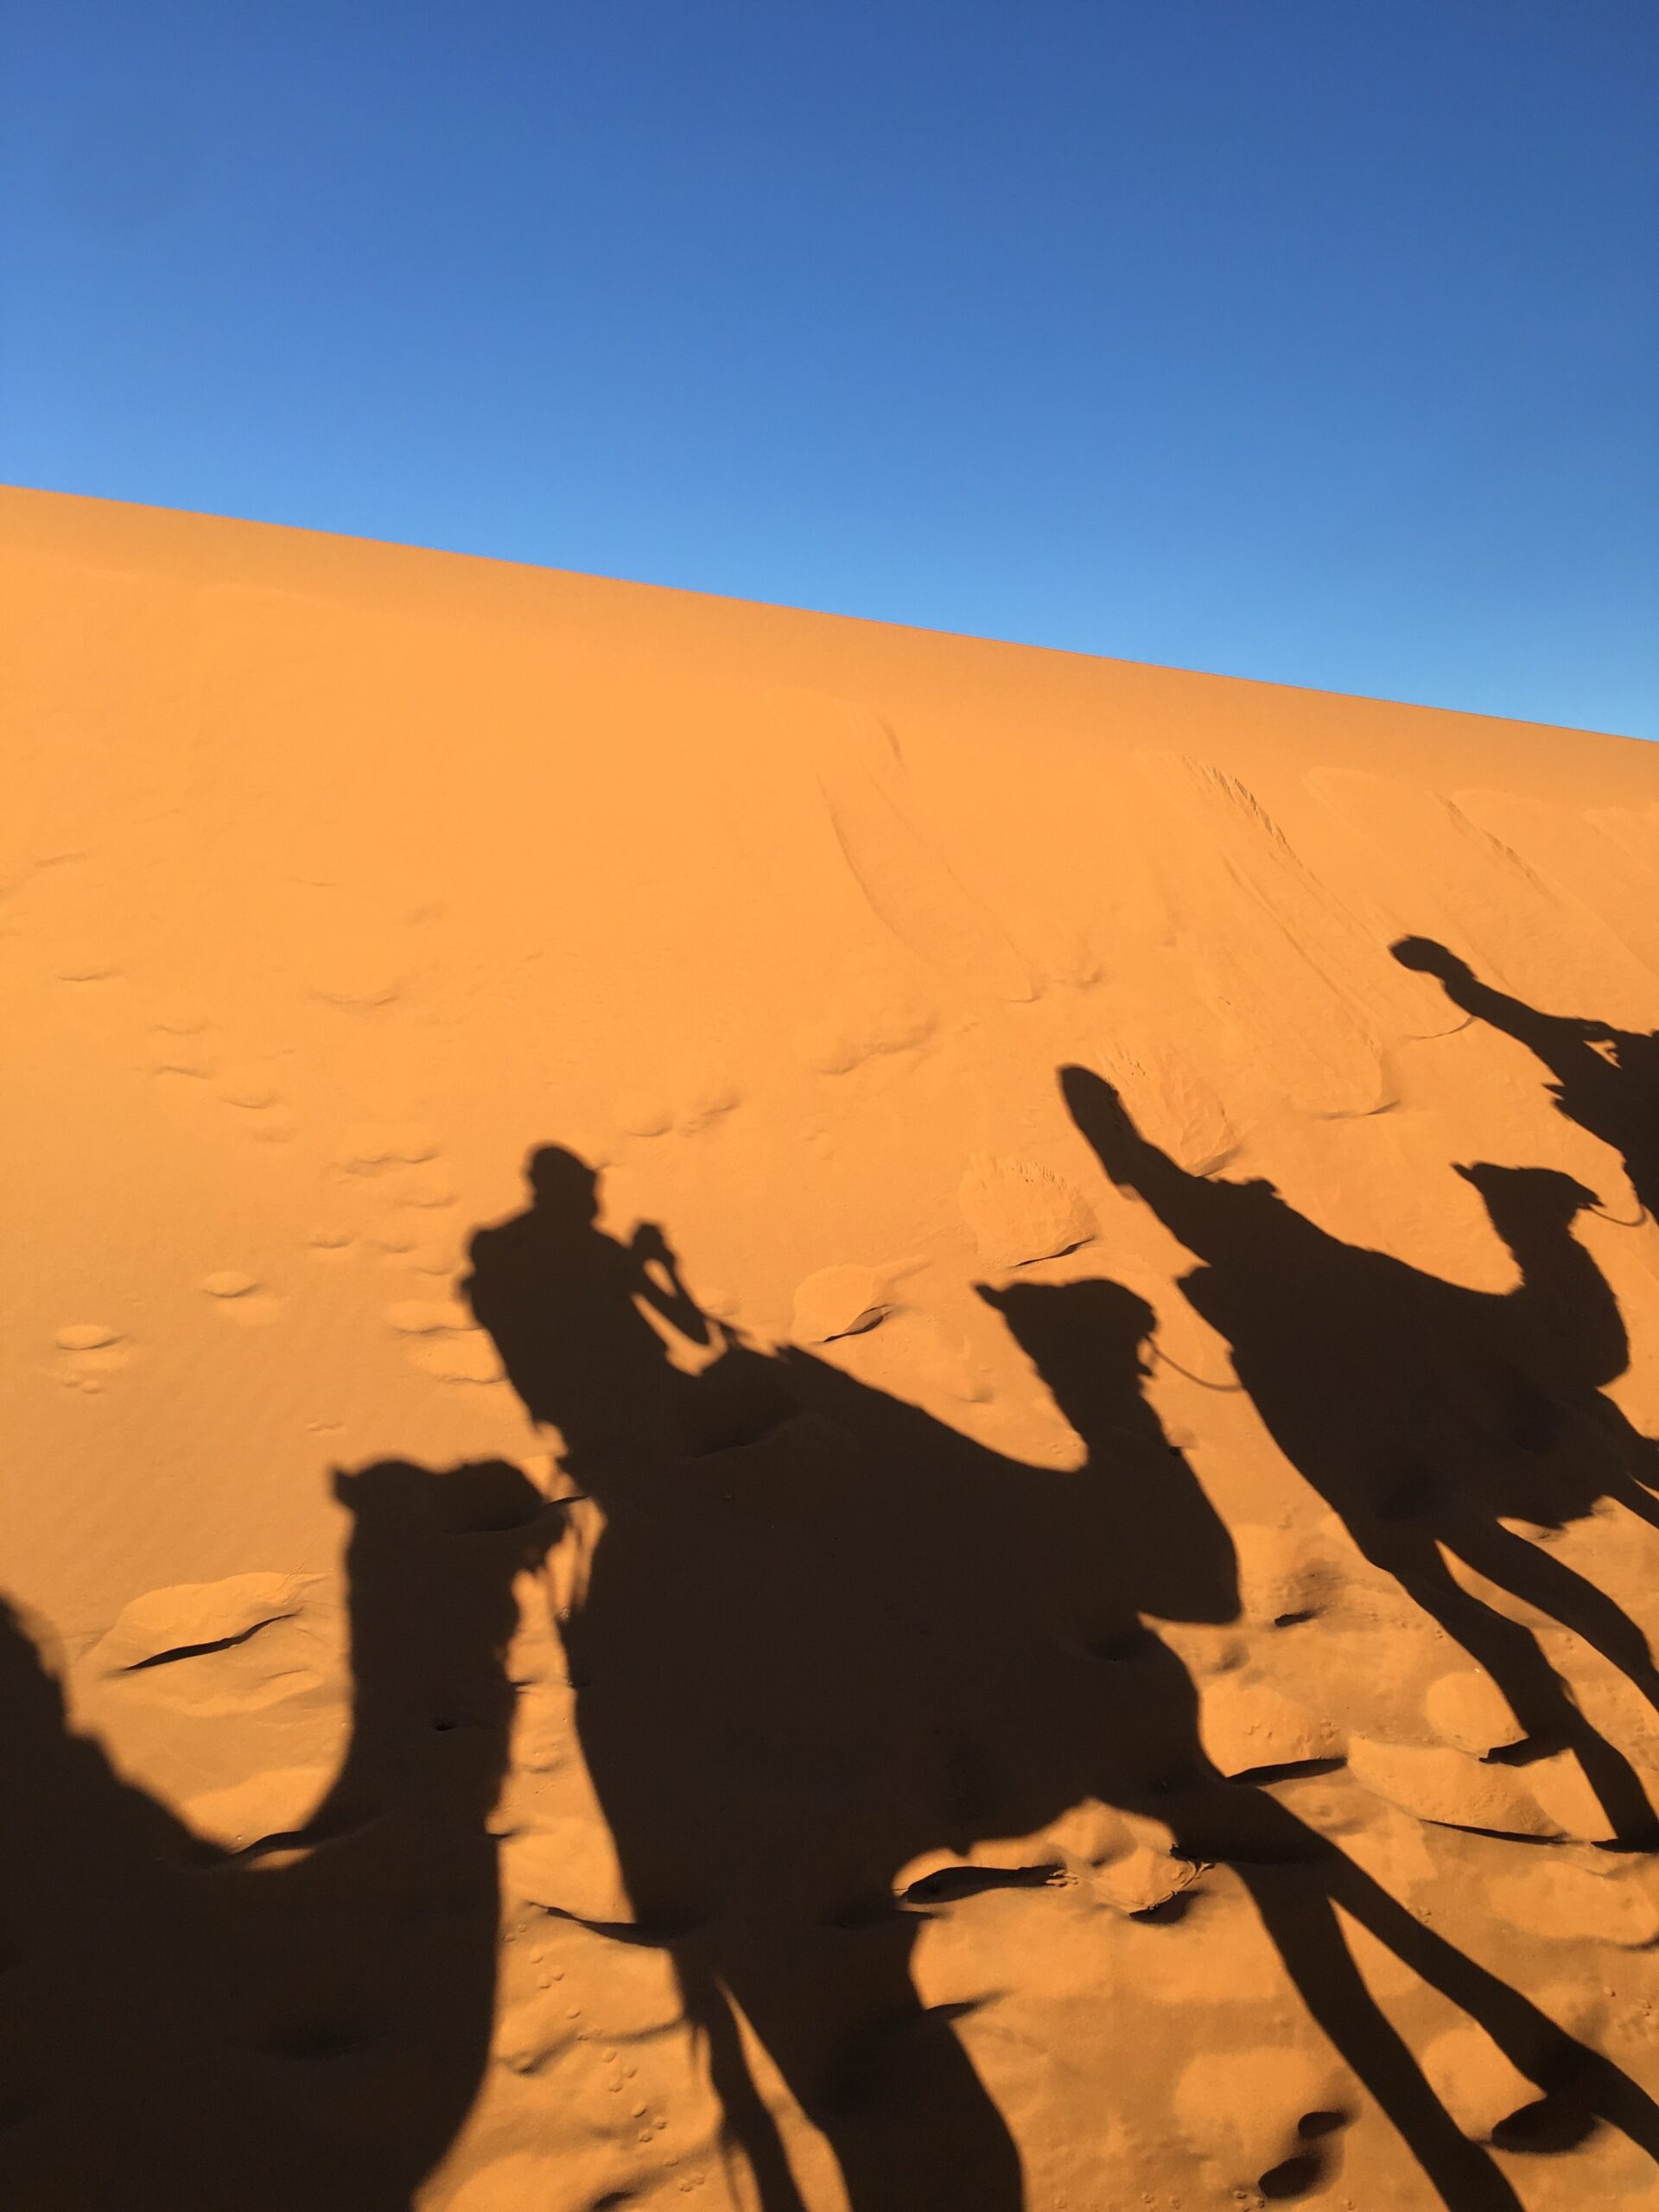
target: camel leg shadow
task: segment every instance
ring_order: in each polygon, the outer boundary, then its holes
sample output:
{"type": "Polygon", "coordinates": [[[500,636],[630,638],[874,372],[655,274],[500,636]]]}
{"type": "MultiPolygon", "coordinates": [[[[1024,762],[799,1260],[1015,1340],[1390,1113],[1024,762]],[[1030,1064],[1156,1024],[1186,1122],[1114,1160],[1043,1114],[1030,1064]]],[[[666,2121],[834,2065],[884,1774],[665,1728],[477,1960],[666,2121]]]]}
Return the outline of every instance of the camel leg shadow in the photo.
{"type": "Polygon", "coordinates": [[[767,1916],[681,1959],[679,1972],[690,2012],[706,2040],[712,2081],[729,2135],[748,2162],[765,2212],[805,2212],[805,2201],[742,2051],[739,2013],[776,2066],[797,2105],[834,2152],[852,2212],[1018,2212],[1025,2201],[1018,2153],[1003,2120],[984,2088],[946,2013],[930,2012],[918,1999],[909,1966],[917,1931],[913,1916],[891,1909],[839,1923],[794,1914],[767,1916]]]}

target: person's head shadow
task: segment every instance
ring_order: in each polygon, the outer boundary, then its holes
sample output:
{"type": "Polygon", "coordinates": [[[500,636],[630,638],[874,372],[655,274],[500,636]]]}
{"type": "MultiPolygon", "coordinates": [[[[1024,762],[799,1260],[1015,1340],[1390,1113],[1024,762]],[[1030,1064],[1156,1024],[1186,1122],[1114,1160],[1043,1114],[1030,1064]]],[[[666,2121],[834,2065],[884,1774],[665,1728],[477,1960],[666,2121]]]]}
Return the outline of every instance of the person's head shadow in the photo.
{"type": "Polygon", "coordinates": [[[546,1144],[534,1150],[525,1166],[525,1179],[533,1205],[546,1224],[554,1227],[563,1223],[575,1231],[595,1223],[600,1210],[599,1173],[569,1147],[546,1144]]]}

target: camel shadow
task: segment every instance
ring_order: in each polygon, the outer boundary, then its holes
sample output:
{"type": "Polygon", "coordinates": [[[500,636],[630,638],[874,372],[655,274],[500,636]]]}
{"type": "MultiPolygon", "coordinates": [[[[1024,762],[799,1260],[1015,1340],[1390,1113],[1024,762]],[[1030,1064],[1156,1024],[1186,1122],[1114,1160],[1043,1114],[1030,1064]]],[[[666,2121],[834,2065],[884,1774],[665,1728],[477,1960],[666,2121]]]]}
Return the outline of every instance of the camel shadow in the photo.
{"type": "Polygon", "coordinates": [[[1603,1591],[1506,1522],[1560,1530],[1610,1497],[1652,1526],[1659,1510],[1637,1478],[1650,1448],[1602,1391],[1628,1364],[1628,1344],[1612,1290],[1571,1230],[1594,1194],[1555,1171],[1478,1166],[1457,1171],[1476,1187],[1521,1274],[1514,1291],[1489,1294],[1446,1282],[1382,1253],[1346,1243],[1299,1214],[1267,1180],[1237,1183],[1188,1173],[1137,1131],[1116,1091],[1098,1076],[1071,1067],[1062,1082],[1072,1117],[1111,1179],[1141,1199],[1202,1263],[1180,1285],[1193,1308],[1229,1342],[1235,1370],[1280,1450],[1345,1525],[1358,1548],[1489,1672],[1509,1701],[1535,1755],[1572,1749],[1621,1842],[1646,1848],[1659,1841],[1659,1825],[1630,1763],[1591,1725],[1530,1631],[1470,1592],[1451,1571],[1446,1554],[1586,1640],[1656,1707],[1659,1675],[1641,1630],[1603,1591]]]}
{"type": "Polygon", "coordinates": [[[1619,1154],[1637,1200],[1649,1216],[1659,1217],[1659,1033],[1625,1032],[1598,1020],[1546,1014],[1481,982],[1465,963],[1433,939],[1410,936],[1390,948],[1399,964],[1440,980],[1453,1006],[1528,1047],[1554,1078],[1548,1088],[1559,1111],[1619,1154]]]}
{"type": "MultiPolygon", "coordinates": [[[[1479,2024],[1538,2088],[1562,2139],[1599,2117],[1659,2157],[1659,2110],[1627,2077],[1432,1931],[1261,1784],[1220,1775],[1202,1749],[1196,1688],[1156,1622],[1227,1623],[1238,1609],[1229,1535],[1142,1390],[1152,1310],[1109,1280],[982,1288],[1084,1447],[1069,1471],[1007,1459],[806,1351],[760,1352],[699,1313],[662,1232],[647,1224],[626,1243],[600,1227],[597,1178],[575,1155],[547,1149],[532,1160],[531,1204],[474,1240],[469,1294],[519,1394],[606,1519],[583,1594],[563,1625],[580,1735],[643,1936],[670,1952],[724,2113],[767,2212],[800,2212],[804,2197],[744,2038],[756,2038],[836,2157],[854,2212],[1019,2212],[1026,2193],[1017,2149],[957,2031],[965,2007],[925,2005],[914,1976],[917,1934],[950,1892],[917,1863],[952,1856],[970,1885],[1042,1882],[1030,1853],[997,1853],[1093,1801],[1137,1835],[1163,1834],[1171,1898],[1217,1863],[1242,1882],[1310,2012],[1456,2212],[1516,2212],[1517,2197],[1486,2148],[1461,2134],[1370,1994],[1347,1946],[1345,1915],[1479,2024]]],[[[0,1845],[0,2196],[36,2212],[407,2211],[461,2129],[488,2063],[499,1890],[490,1819],[505,1772],[515,1692],[504,1670],[519,1575],[540,1565],[563,1521],[518,1470],[498,1461],[440,1473],[390,1460],[335,1478],[348,1510],[353,1732],[333,1787],[305,1827],[232,1853],[208,1842],[67,1726],[62,1694],[20,1620],[0,1611],[0,1678],[12,1800],[0,1845]]],[[[1560,1177],[1471,1170],[1522,1267],[1524,1297],[1481,1301],[1325,1237],[1265,1187],[1203,1185],[1144,1143],[1103,1085],[1071,1073],[1066,1093],[1109,1172],[1140,1188],[1208,1263],[1192,1290],[1226,1332],[1270,1427],[1359,1531],[1434,1526],[1479,1549],[1523,1474],[1529,1510],[1565,1516],[1610,1487],[1618,1442],[1597,1410],[1624,1341],[1570,1230],[1583,1194],[1560,1177]],[[1428,1338],[1448,1374],[1428,1392],[1405,1387],[1428,1338]]],[[[1646,1647],[1604,1599],[1498,1549],[1480,1560],[1580,1624],[1645,1683],[1646,1647]]],[[[1325,2113],[1264,2193],[1306,2196],[1329,2178],[1325,2113]]],[[[1518,1649],[1492,1644],[1500,1680],[1541,1700],[1539,1726],[1570,1727],[1518,1649]]],[[[1474,1649],[1496,1630],[1447,1611],[1474,1649]]],[[[1378,1535],[1404,1579],[1427,1567],[1378,1535]]]]}
{"type": "Polygon", "coordinates": [[[518,1618],[513,1579],[541,1560],[560,1519],[517,1468],[489,1462],[447,1472],[386,1461],[335,1479],[353,1520],[347,1554],[353,1695],[353,1736],[333,1787],[306,1827],[232,1853],[209,1842],[114,1767],[99,1743],[68,1728],[60,1688],[15,1611],[0,1605],[0,1686],[9,1799],[0,1840],[0,2201],[36,2212],[407,2212],[461,2126],[482,2077],[493,2027],[498,1923],[497,1843],[486,1827],[505,1767],[514,1694],[502,1662],[518,1618]]]}
{"type": "MultiPolygon", "coordinates": [[[[1338,1906],[1480,2023],[1545,2094],[1611,2120],[1659,2156],[1659,2112],[1623,2075],[1424,1926],[1262,1787],[1222,1777],[1201,1748],[1196,1686],[1153,1621],[1228,1622],[1238,1611],[1232,1543],[1183,1455],[1171,1446],[1141,1389],[1152,1310],[1109,1280],[983,1289],[1086,1449],[1085,1465],[1068,1472],[1009,1459],[804,1351],[762,1354],[699,1314],[659,1230],[622,1242],[600,1226],[598,1178],[576,1156],[549,1148],[532,1156],[526,1209],[474,1237],[467,1292],[527,1408],[560,1433],[563,1465],[605,1516],[583,1595],[563,1624],[580,1738],[641,1931],[670,1951],[724,2113],[767,2212],[800,2212],[804,2199],[741,2044],[746,2023],[834,2154],[854,2212],[1016,2212],[1026,2200],[1018,2152],[946,2010],[924,2005],[912,1972],[918,1920],[938,1891],[903,1878],[912,1861],[1032,1835],[1090,1800],[1167,1833],[1176,1864],[1235,1868],[1312,2012],[1402,2133],[1444,2202],[1461,2212],[1513,2212],[1519,2201],[1487,2151],[1459,2133],[1371,1996],[1348,1950],[1338,1906]],[[683,1371],[649,1312],[715,1355],[698,1375],[683,1371]]],[[[1327,2172],[1316,2130],[1306,2145],[1270,2193],[1307,2194],[1327,2172]]],[[[972,1882],[1032,1880],[1030,1858],[1000,1871],[981,1860],[972,1882]]]]}

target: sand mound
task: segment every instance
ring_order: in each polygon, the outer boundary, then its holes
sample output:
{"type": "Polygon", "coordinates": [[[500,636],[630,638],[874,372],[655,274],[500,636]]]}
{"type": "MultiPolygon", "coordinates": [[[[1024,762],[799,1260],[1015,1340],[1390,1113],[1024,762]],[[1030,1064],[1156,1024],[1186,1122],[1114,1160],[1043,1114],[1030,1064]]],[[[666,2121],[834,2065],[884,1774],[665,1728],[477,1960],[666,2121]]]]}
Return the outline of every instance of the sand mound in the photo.
{"type": "Polygon", "coordinates": [[[1659,753],[1618,740],[1202,677],[260,528],[14,492],[0,500],[10,766],[0,853],[8,1188],[3,1694],[13,1808],[0,1832],[0,2202],[47,2212],[728,2206],[734,2212],[1001,2212],[1306,2201],[1415,2209],[1652,2203],[1659,2193],[1659,753]]]}

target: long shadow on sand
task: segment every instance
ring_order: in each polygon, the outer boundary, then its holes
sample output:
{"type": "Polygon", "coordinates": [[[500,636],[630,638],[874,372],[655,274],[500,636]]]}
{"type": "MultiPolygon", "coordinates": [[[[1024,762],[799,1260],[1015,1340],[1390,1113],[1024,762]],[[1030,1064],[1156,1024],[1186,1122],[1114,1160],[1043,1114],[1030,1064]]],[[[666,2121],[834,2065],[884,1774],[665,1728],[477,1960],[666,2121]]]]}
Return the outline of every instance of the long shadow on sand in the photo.
{"type": "MultiPolygon", "coordinates": [[[[1166,1823],[1179,1858],[1236,1868],[1310,2010],[1399,2129],[1447,2208],[1512,2212],[1519,2201],[1488,2152],[1460,2134],[1367,1990],[1343,1938],[1338,1905],[1470,2014],[1560,2106],[1609,2119],[1659,2157],[1659,2109],[1624,2076],[1423,1925],[1263,1789],[1222,1778],[1201,1751],[1194,1685],[1146,1618],[1221,1622],[1237,1611],[1232,1545],[1183,1457],[1170,1446],[1141,1389],[1151,1310],[1112,1281],[1019,1286],[989,1296],[1088,1449],[1081,1473],[1012,1462],[802,1351],[763,1356],[731,1338],[696,1376],[679,1371],[644,1307],[715,1350],[658,1230],[624,1243],[599,1228],[597,1178],[576,1156],[549,1147],[533,1157],[526,1211],[474,1238],[469,1294],[529,1411],[562,1433],[565,1470],[605,1513],[585,1595],[564,1628],[582,1742],[643,1932],[671,1950],[721,2099],[768,2212],[800,2212],[800,2191],[744,2059],[737,2019],[746,2020],[836,2154],[855,2212],[1017,2212],[1024,2199],[1017,2152],[948,2018],[921,2005],[910,1972],[924,1893],[895,1894],[895,1877],[919,1853],[1032,1834],[1087,1798],[1166,1823]]],[[[1276,2196],[1315,2187],[1322,2160],[1313,2130],[1306,2156],[1271,2178],[1276,2196]]]]}
{"type": "Polygon", "coordinates": [[[1548,1087],[1560,1112],[1620,1154],[1637,1200],[1650,1216],[1659,1217],[1659,1033],[1624,1032],[1593,1018],[1548,1014],[1480,981],[1468,965],[1435,940],[1415,937],[1401,939],[1391,949],[1400,964],[1439,979],[1454,1006],[1529,1048],[1554,1078],[1548,1087]]]}
{"type": "MultiPolygon", "coordinates": [[[[67,1728],[61,1693],[15,1612],[0,1604],[0,1718],[3,1722],[4,1807],[0,1829],[0,2202],[31,2212],[404,2212],[460,2128],[483,2075],[492,2030],[498,1925],[497,1843],[486,1827],[505,1770],[514,1694],[502,1662],[517,1618],[513,1578],[539,1563],[563,1520],[517,1469],[491,1462],[443,1472],[383,1462],[335,1480],[354,1517],[347,1558],[354,1692],[353,1734],[334,1788],[306,1829],[233,1855],[211,1845],[113,1768],[99,1745],[67,1728]]],[[[204,1664],[186,1649],[145,1663],[204,1664]]]]}
{"type": "Polygon", "coordinates": [[[1344,1522],[1359,1548],[1492,1675],[1537,1753],[1572,1749],[1621,1842],[1651,1849],[1659,1827],[1630,1762],[1589,1723],[1530,1631],[1471,1593],[1451,1572],[1445,1554],[1583,1638],[1659,1707],[1659,1675],[1641,1630],[1605,1592],[1505,1521],[1559,1530],[1611,1497],[1653,1526],[1659,1511],[1643,1483],[1652,1449],[1602,1391],[1628,1364],[1628,1344],[1614,1294],[1571,1229],[1594,1194],[1556,1171],[1478,1166],[1465,1169],[1522,1273],[1518,1287],[1504,1294],[1471,1291],[1328,1234],[1295,1211],[1267,1180],[1238,1183],[1188,1173],[1137,1132],[1116,1092],[1097,1076],[1073,1067],[1062,1078],[1071,1115],[1112,1179],[1138,1195],[1203,1265],[1182,1280],[1185,1297],[1230,1345],[1235,1370],[1281,1450],[1344,1522]]]}

